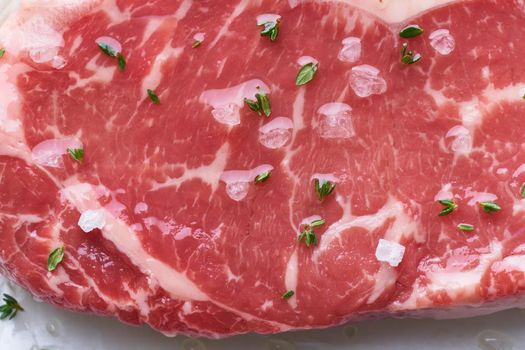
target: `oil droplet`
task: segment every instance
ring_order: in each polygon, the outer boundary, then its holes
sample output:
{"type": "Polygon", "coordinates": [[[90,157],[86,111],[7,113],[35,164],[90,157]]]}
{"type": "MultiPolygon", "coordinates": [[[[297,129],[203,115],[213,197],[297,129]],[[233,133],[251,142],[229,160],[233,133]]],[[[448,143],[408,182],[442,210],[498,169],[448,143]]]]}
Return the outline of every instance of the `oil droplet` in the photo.
{"type": "Polygon", "coordinates": [[[51,319],[46,325],[46,329],[49,334],[53,336],[58,337],[60,333],[60,323],[58,320],[54,319],[51,319]]]}
{"type": "Polygon", "coordinates": [[[197,339],[191,338],[186,338],[182,343],[182,350],[206,350],[206,347],[203,342],[197,339]]]}
{"type": "Polygon", "coordinates": [[[351,339],[355,338],[357,334],[357,327],[353,326],[347,326],[343,328],[343,333],[346,338],[351,339]]]}
{"type": "Polygon", "coordinates": [[[477,340],[478,348],[484,350],[514,350],[515,348],[513,344],[512,339],[507,335],[498,331],[492,330],[484,330],[477,336],[477,340]]]}
{"type": "Polygon", "coordinates": [[[267,342],[267,349],[270,350],[295,350],[295,346],[291,343],[287,341],[280,339],[269,339],[267,342]]]}

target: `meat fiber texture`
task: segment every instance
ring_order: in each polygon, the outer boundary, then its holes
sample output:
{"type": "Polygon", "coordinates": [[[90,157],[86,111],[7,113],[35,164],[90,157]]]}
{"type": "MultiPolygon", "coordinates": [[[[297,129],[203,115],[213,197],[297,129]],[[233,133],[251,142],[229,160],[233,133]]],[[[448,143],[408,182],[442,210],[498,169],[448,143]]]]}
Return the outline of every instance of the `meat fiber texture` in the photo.
{"type": "Polygon", "coordinates": [[[524,114],[525,70],[520,58],[525,54],[524,1],[381,1],[143,0],[34,0],[19,4],[6,2],[11,14],[1,26],[0,46],[6,50],[0,61],[0,261],[1,272],[42,300],[72,310],[115,316],[128,324],[146,324],[168,335],[183,334],[220,337],[249,332],[269,333],[325,327],[370,317],[455,317],[470,316],[523,305],[525,282],[525,202],[520,194],[525,178],[524,114]],[[271,101],[271,117],[258,116],[242,100],[264,91],[271,101]],[[297,239],[304,224],[322,218],[326,223],[315,228],[319,243],[308,247],[297,239]],[[280,16],[280,32],[274,42],[260,35],[257,19],[260,23],[280,16]],[[313,62],[319,67],[312,81],[297,87],[294,81],[301,65],[313,62]],[[319,202],[314,189],[315,178],[336,184],[334,192],[319,202]],[[46,268],[49,252],[64,245],[65,258],[52,273],[46,268]],[[106,56],[97,45],[103,39],[128,61],[122,72],[116,58],[106,56]],[[410,66],[400,62],[403,42],[423,58],[410,66]],[[398,32],[408,24],[418,24],[425,32],[415,38],[401,39],[398,32]],[[438,217],[441,199],[453,200],[458,206],[451,214],[438,217]],[[490,214],[480,208],[479,202],[496,202],[502,209],[490,214]],[[84,160],[75,162],[66,149],[83,148],[84,160]],[[271,170],[271,178],[254,185],[254,177],[271,170]],[[155,90],[161,104],[154,104],[146,90],[155,90]],[[460,222],[474,226],[473,232],[458,230],[460,222]],[[281,297],[288,289],[296,292],[289,300],[281,297]]]}

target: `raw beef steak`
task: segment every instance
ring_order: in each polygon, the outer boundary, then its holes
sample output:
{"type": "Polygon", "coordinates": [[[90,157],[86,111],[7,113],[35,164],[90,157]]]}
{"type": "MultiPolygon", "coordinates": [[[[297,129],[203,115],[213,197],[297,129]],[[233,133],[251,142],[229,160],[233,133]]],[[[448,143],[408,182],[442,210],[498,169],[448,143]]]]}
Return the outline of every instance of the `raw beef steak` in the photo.
{"type": "Polygon", "coordinates": [[[180,333],[219,337],[248,332],[269,333],[329,326],[367,317],[453,317],[470,316],[522,305],[525,286],[525,149],[525,68],[521,60],[525,52],[525,3],[511,0],[440,1],[86,0],[29,0],[22,4],[8,3],[12,12],[0,29],[0,47],[6,49],[0,61],[0,271],[29,290],[34,296],[64,308],[114,316],[130,324],[148,324],[167,335],[180,333]],[[47,264],[50,252],[63,246],[66,255],[47,264]]]}

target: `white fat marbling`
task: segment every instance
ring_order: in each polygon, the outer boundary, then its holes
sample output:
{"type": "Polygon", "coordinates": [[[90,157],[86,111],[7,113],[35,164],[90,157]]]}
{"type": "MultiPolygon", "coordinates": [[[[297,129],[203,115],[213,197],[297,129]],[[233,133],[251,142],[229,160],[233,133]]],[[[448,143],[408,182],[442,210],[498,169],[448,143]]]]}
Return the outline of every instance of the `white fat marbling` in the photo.
{"type": "Polygon", "coordinates": [[[298,255],[296,249],[292,254],[289,259],[286,267],[284,284],[285,286],[285,290],[288,291],[290,290],[296,292],[292,297],[288,299],[288,303],[293,307],[297,307],[297,288],[298,276],[299,272],[298,255]]]}

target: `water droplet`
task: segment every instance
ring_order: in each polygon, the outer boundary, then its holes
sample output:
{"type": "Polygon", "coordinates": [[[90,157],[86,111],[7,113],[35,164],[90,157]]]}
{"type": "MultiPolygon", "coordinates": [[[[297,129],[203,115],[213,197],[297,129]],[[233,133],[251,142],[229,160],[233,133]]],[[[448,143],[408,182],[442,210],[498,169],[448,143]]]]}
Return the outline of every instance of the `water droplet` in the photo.
{"type": "Polygon", "coordinates": [[[37,345],[32,345],[30,349],[31,350],[41,350],[41,348],[37,345]]]}
{"type": "Polygon", "coordinates": [[[339,60],[345,62],[354,63],[358,61],[361,55],[361,40],[356,37],[348,37],[342,41],[343,46],[339,52],[338,57],[339,60]]]}
{"type": "Polygon", "coordinates": [[[47,322],[46,327],[47,332],[53,336],[58,337],[60,334],[60,322],[56,319],[52,319],[47,322]]]}
{"type": "Polygon", "coordinates": [[[228,183],[226,186],[226,192],[228,196],[232,199],[236,201],[240,201],[245,198],[248,193],[249,187],[249,183],[247,182],[231,182],[233,183],[228,183]]]}
{"type": "Polygon", "coordinates": [[[240,120],[239,107],[235,104],[231,103],[229,104],[215,107],[212,112],[213,117],[220,123],[232,126],[240,124],[240,120]]]}
{"type": "Polygon", "coordinates": [[[478,348],[484,350],[515,350],[512,339],[507,335],[498,331],[492,330],[484,330],[477,336],[477,340],[478,348]]]}
{"type": "Polygon", "coordinates": [[[197,339],[191,338],[187,338],[182,342],[181,349],[184,350],[206,350],[206,347],[203,342],[197,339]]]}
{"type": "Polygon", "coordinates": [[[352,68],[350,75],[350,85],[353,90],[357,96],[362,97],[367,97],[374,94],[381,94],[385,92],[387,88],[387,84],[385,80],[379,75],[380,71],[376,68],[372,66],[368,65],[361,65],[352,68]]]}
{"type": "Polygon", "coordinates": [[[455,47],[455,40],[448,30],[444,29],[439,29],[429,34],[430,44],[436,51],[442,55],[447,55],[451,53],[455,47]]]}
{"type": "Polygon", "coordinates": [[[275,338],[273,339],[269,339],[267,342],[267,349],[270,350],[296,350],[295,346],[291,343],[287,341],[280,339],[275,338]]]}
{"type": "Polygon", "coordinates": [[[344,336],[348,338],[348,339],[352,339],[356,337],[357,333],[357,327],[351,325],[343,328],[343,332],[344,336]]]}

